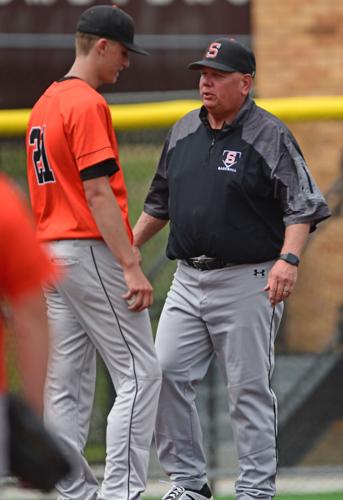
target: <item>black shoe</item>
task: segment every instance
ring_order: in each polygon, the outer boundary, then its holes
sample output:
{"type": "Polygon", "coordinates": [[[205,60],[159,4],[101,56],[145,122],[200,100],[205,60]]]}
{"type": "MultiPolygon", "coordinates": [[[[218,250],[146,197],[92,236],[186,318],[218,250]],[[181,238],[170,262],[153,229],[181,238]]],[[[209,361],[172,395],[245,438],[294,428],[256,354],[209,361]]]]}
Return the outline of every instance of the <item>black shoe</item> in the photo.
{"type": "Polygon", "coordinates": [[[162,500],[213,500],[212,494],[210,488],[206,483],[200,490],[196,490],[187,488],[173,484],[171,488],[162,498],[162,500]]]}

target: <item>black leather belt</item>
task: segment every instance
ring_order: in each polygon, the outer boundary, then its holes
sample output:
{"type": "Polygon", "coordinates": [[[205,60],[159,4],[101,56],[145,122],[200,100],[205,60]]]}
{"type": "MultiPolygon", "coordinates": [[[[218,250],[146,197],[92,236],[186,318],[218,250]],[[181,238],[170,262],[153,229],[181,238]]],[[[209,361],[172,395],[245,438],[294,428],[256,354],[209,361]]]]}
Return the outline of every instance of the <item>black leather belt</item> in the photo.
{"type": "Polygon", "coordinates": [[[188,258],[190,259],[185,259],[185,262],[192,267],[201,271],[212,270],[219,269],[227,267],[233,266],[236,264],[223,261],[225,260],[214,258],[188,258]]]}

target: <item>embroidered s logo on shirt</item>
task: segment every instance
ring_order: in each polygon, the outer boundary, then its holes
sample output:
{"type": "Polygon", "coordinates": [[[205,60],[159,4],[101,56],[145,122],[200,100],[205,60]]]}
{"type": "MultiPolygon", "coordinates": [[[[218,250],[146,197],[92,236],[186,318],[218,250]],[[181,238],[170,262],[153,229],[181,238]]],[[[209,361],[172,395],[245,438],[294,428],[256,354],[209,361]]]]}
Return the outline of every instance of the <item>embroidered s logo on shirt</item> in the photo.
{"type": "Polygon", "coordinates": [[[217,170],[222,170],[231,172],[236,173],[237,171],[237,166],[242,155],[242,152],[238,151],[228,150],[224,150],[222,154],[222,161],[223,165],[219,166],[217,170]]]}

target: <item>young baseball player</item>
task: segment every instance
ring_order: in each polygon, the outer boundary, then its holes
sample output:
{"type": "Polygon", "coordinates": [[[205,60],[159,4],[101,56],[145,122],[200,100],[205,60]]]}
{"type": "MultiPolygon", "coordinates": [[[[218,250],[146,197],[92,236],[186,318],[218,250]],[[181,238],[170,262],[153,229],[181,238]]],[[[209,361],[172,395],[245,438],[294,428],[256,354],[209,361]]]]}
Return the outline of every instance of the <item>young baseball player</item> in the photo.
{"type": "Polygon", "coordinates": [[[71,455],[76,456],[78,466],[73,474],[58,485],[59,500],[137,500],[146,487],[148,460],[161,377],[155,352],[147,308],[152,304],[152,287],[142,272],[132,248],[132,234],[128,214],[127,195],[109,108],[96,89],[103,84],[115,83],[123,70],[129,68],[129,52],[147,53],[134,43],[134,24],[131,17],[118,8],[102,5],[88,8],[78,19],[76,37],[76,58],[71,68],[65,76],[52,84],[34,106],[27,129],[27,162],[29,185],[39,239],[47,244],[55,260],[64,270],[65,279],[46,294],[53,341],[47,377],[45,419],[63,438],[71,455]],[[96,350],[100,353],[107,367],[117,394],[114,405],[108,416],[107,431],[107,456],[103,483],[99,493],[96,478],[82,454],[86,443],[94,393],[96,350]]]}
{"type": "Polygon", "coordinates": [[[159,322],[156,345],[163,372],[163,381],[156,425],[156,440],[160,461],[173,483],[163,500],[204,500],[213,498],[207,480],[200,424],[194,400],[196,385],[205,375],[213,356],[217,357],[227,387],[231,417],[239,463],[239,474],[236,484],[236,500],[269,499],[274,498],[277,457],[276,442],[276,400],[270,384],[274,363],[274,342],[282,314],[283,302],[291,293],[295,285],[300,255],[309,233],[318,222],[328,217],[330,212],[306,165],[298,145],[287,127],[276,118],[257,106],[249,95],[256,69],[254,53],[236,41],[224,38],[212,42],[203,59],[190,65],[190,69],[200,70],[199,90],[203,104],[202,109],[192,111],[175,124],[169,134],[141,216],[134,229],[135,242],[139,247],[170,220],[170,231],[167,250],[168,258],[180,260],[159,322]]]}

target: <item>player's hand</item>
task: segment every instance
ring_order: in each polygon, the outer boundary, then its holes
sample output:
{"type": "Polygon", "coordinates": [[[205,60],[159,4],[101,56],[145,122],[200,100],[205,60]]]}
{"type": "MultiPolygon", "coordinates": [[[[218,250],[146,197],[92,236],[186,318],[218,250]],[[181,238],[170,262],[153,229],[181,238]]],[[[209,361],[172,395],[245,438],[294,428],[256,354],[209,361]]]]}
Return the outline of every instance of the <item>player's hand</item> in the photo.
{"type": "Polygon", "coordinates": [[[270,271],[268,277],[268,281],[266,286],[264,290],[269,292],[269,300],[273,308],[275,305],[288,298],[292,292],[296,282],[297,278],[297,274],[298,270],[297,267],[284,261],[280,259],[276,261],[274,265],[270,271]]]}
{"type": "Polygon", "coordinates": [[[128,269],[124,269],[124,275],[128,288],[128,292],[123,295],[123,299],[127,301],[129,310],[139,312],[151,306],[153,302],[153,290],[152,286],[148,280],[143,273],[138,263],[136,265],[128,269]]]}

